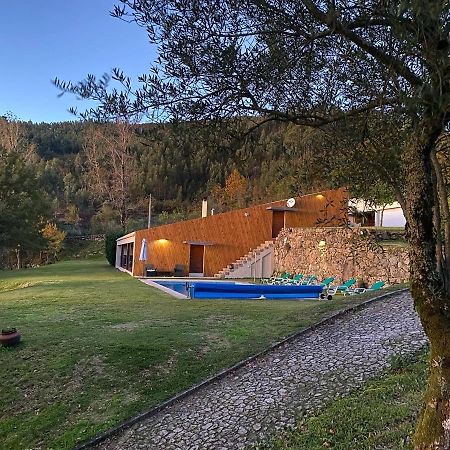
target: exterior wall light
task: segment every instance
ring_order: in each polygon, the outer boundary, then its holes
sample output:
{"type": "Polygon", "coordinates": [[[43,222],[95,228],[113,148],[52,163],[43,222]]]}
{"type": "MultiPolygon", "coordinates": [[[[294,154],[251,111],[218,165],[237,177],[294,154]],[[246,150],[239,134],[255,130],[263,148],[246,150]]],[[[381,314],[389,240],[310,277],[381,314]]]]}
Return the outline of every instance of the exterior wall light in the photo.
{"type": "Polygon", "coordinates": [[[322,194],[317,194],[316,197],[317,199],[322,200],[325,198],[322,194]]]}
{"type": "Polygon", "coordinates": [[[160,244],[165,244],[169,242],[168,240],[164,238],[161,238],[156,241],[160,244]]]}
{"type": "Polygon", "coordinates": [[[323,255],[326,251],[326,242],[325,240],[321,240],[320,242],[319,240],[318,246],[319,252],[323,255]]]}
{"type": "Polygon", "coordinates": [[[291,246],[289,242],[289,238],[286,236],[285,238],[284,236],[283,242],[283,246],[285,251],[289,251],[291,248],[291,246]]]}

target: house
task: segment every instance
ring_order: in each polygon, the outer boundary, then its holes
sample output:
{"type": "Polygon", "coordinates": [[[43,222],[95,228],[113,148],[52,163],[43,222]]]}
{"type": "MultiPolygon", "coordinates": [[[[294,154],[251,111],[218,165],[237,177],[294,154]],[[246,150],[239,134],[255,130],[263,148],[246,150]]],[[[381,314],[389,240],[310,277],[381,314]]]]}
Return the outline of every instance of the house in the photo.
{"type": "MultiPolygon", "coordinates": [[[[283,228],[326,226],[339,226],[347,222],[347,207],[348,201],[346,188],[305,195],[292,199],[273,202],[204,217],[132,232],[117,240],[116,267],[135,276],[145,276],[149,267],[156,269],[156,274],[160,276],[173,275],[176,266],[183,276],[232,277],[268,276],[272,274],[272,260],[273,240],[283,228]],[[145,261],[139,261],[144,238],[147,246],[147,257],[145,261]]],[[[202,215],[206,215],[207,208],[204,202],[202,215]]]]}
{"type": "Polygon", "coordinates": [[[359,223],[365,226],[390,227],[404,227],[407,222],[402,209],[400,203],[396,202],[382,206],[378,205],[374,205],[361,199],[349,199],[349,218],[350,222],[355,224],[359,223]]]}

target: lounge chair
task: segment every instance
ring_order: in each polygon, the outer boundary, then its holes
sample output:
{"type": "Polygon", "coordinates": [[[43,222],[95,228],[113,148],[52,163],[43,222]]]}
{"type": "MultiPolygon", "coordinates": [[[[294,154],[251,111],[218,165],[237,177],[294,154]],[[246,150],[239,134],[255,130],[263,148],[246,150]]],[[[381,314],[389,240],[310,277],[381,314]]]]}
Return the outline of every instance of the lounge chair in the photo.
{"type": "Polygon", "coordinates": [[[157,276],[157,271],[153,264],[147,264],[145,267],[144,276],[149,277],[153,277],[157,276]]]}
{"type": "Polygon", "coordinates": [[[327,277],[322,280],[319,284],[321,286],[323,286],[323,290],[321,294],[320,292],[320,299],[324,300],[325,299],[330,300],[332,299],[332,295],[328,293],[328,289],[331,284],[335,279],[334,275],[330,277],[327,277]]]}
{"type": "Polygon", "coordinates": [[[287,282],[287,281],[292,279],[291,277],[291,273],[287,272],[284,272],[280,277],[276,277],[272,282],[271,284],[281,284],[287,282]]]}
{"type": "Polygon", "coordinates": [[[301,280],[303,281],[299,284],[304,285],[310,285],[315,284],[315,283],[317,280],[317,276],[313,275],[310,275],[301,280]]]}
{"type": "Polygon", "coordinates": [[[260,282],[263,284],[268,284],[273,280],[276,278],[273,274],[271,277],[262,277],[260,278],[260,282]]]}
{"type": "Polygon", "coordinates": [[[368,288],[357,288],[345,291],[343,295],[348,295],[361,294],[366,292],[370,292],[377,291],[381,289],[382,289],[385,284],[385,282],[380,280],[374,283],[368,288]]]}
{"type": "Polygon", "coordinates": [[[328,295],[335,295],[340,293],[342,294],[350,289],[357,281],[355,278],[350,278],[352,279],[349,279],[341,285],[339,286],[330,286],[328,289],[328,295]]]}
{"type": "Polygon", "coordinates": [[[282,284],[290,284],[297,285],[301,284],[301,280],[305,277],[304,276],[303,274],[296,274],[292,279],[288,279],[281,283],[282,284]]]}
{"type": "Polygon", "coordinates": [[[261,278],[261,282],[264,284],[275,284],[280,281],[283,281],[291,278],[291,274],[287,272],[285,272],[280,276],[279,277],[273,276],[269,278],[261,278]]]}
{"type": "Polygon", "coordinates": [[[322,280],[319,284],[325,287],[326,288],[328,288],[331,283],[335,280],[335,277],[333,276],[329,277],[328,277],[322,280]]]}
{"type": "Polygon", "coordinates": [[[181,264],[176,264],[174,268],[174,276],[176,277],[180,277],[184,275],[185,271],[184,266],[181,264]]]}

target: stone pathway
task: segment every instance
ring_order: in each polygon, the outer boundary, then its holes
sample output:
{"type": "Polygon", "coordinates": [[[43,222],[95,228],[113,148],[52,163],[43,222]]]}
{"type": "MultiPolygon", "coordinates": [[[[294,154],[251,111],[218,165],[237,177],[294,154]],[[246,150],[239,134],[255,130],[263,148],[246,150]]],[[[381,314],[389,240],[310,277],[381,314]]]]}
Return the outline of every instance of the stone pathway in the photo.
{"type": "Polygon", "coordinates": [[[300,336],[267,355],[256,360],[213,384],[206,387],[126,430],[96,447],[101,449],[202,450],[243,449],[248,445],[266,437],[278,429],[294,424],[300,410],[316,408],[326,402],[359,386],[365,381],[388,367],[392,355],[407,354],[416,351],[424,346],[426,340],[417,316],[413,309],[411,297],[407,292],[372,304],[361,310],[337,319],[333,322],[300,336]]]}

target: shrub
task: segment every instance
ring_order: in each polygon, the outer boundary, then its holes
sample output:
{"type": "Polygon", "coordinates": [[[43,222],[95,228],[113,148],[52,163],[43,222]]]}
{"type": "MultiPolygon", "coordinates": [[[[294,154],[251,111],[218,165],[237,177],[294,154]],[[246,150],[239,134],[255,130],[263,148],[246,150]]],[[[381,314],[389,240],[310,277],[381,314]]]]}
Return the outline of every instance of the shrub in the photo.
{"type": "Polygon", "coordinates": [[[121,232],[110,232],[112,233],[107,233],[105,236],[105,254],[106,258],[110,265],[114,267],[115,266],[116,258],[116,240],[124,234],[121,232]]]}

